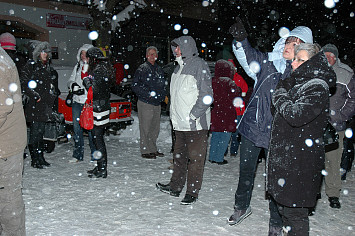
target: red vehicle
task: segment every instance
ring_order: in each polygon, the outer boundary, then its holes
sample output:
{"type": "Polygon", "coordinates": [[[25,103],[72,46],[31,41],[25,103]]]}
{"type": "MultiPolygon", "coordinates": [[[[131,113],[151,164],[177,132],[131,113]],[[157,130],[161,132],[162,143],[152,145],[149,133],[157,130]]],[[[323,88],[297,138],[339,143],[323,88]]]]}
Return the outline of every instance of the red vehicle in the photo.
{"type": "MultiPolygon", "coordinates": [[[[132,108],[130,102],[123,98],[111,93],[110,103],[111,103],[110,125],[108,131],[112,133],[116,134],[119,129],[126,128],[126,126],[131,124],[133,120],[131,116],[131,112],[132,108]]],[[[68,92],[64,92],[59,96],[58,103],[58,112],[64,114],[65,123],[71,125],[73,121],[72,116],[72,108],[67,106],[65,102],[66,97],[68,94],[68,92]]]]}

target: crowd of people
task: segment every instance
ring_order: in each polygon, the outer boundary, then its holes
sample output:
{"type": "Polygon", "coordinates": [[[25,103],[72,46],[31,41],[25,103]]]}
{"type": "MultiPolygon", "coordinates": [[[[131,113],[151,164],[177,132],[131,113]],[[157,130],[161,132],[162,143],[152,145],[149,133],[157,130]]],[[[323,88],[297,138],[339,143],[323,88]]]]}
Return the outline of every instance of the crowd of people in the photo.
{"type": "MultiPolygon", "coordinates": [[[[249,87],[236,69],[236,63],[230,58],[217,60],[213,76],[207,64],[199,55],[195,40],[190,36],[182,36],[171,41],[171,48],[176,60],[169,65],[171,72],[168,79],[164,70],[156,61],[159,53],[157,47],[149,46],[146,50],[146,62],[139,66],[134,75],[132,89],[138,99],[137,103],[140,135],[140,150],[142,158],[153,159],[164,156],[157,146],[160,125],[161,103],[166,102],[169,106],[173,144],[172,176],[168,184],[157,183],[155,188],[174,197],[179,197],[186,184],[186,192],[180,204],[189,205],[197,201],[203,180],[204,167],[208,150],[210,163],[221,165],[229,164],[224,158],[229,152],[231,157],[240,153],[239,180],[235,196],[234,211],[226,223],[237,226],[252,213],[251,202],[255,173],[260,153],[265,151],[267,158],[267,184],[266,195],[269,202],[269,236],[286,235],[309,235],[309,221],[310,209],[314,210],[324,175],[325,188],[331,208],[340,208],[341,172],[340,168],[347,123],[355,114],[355,81],[353,69],[341,62],[336,45],[328,44],[323,47],[314,42],[311,29],[305,26],[298,26],[277,41],[272,52],[264,53],[252,47],[242,21],[238,17],[229,30],[233,38],[232,49],[239,64],[250,78],[254,80],[254,87],[249,87]],[[326,146],[324,133],[330,123],[339,137],[335,147],[326,146]]],[[[51,165],[44,158],[44,137],[47,123],[57,121],[56,103],[60,92],[58,88],[58,74],[50,64],[51,48],[48,42],[30,41],[30,58],[27,62],[19,59],[15,52],[16,40],[10,33],[0,35],[1,48],[0,67],[2,71],[0,98],[0,234],[25,235],[25,213],[21,190],[24,150],[27,144],[32,161],[30,166],[40,169],[51,165]],[[27,142],[26,124],[29,129],[27,142]]],[[[74,148],[71,163],[81,162],[84,158],[84,130],[79,123],[82,111],[88,102],[92,105],[93,129],[87,130],[92,160],[97,162],[95,168],[88,171],[88,178],[107,178],[107,152],[104,138],[105,128],[109,124],[110,106],[110,92],[115,80],[114,68],[100,49],[85,43],[77,52],[77,62],[67,83],[68,89],[73,94],[72,103],[74,148]]]]}

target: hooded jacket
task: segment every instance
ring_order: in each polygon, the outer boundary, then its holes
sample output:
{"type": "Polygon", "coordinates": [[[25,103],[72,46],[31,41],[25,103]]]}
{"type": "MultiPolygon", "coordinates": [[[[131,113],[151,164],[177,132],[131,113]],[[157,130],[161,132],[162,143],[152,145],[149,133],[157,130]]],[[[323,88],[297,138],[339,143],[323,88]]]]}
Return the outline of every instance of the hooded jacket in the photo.
{"type": "Polygon", "coordinates": [[[173,40],[171,48],[175,56],[176,56],[175,49],[177,44],[180,48],[182,56],[175,58],[178,64],[175,69],[171,77],[170,92],[171,97],[170,116],[174,130],[181,131],[188,131],[209,130],[211,117],[210,110],[210,105],[212,102],[213,96],[210,71],[206,62],[198,56],[198,52],[195,41],[191,36],[183,36],[173,40]]]}
{"type": "Polygon", "coordinates": [[[28,102],[25,106],[26,121],[30,122],[34,121],[39,122],[43,122],[54,121],[52,115],[54,105],[56,99],[60,93],[57,86],[58,82],[58,72],[52,68],[49,63],[50,57],[51,56],[49,42],[34,42],[32,45],[34,49],[32,55],[32,59],[29,60],[23,68],[20,74],[21,87],[24,95],[28,96],[28,102]],[[40,59],[40,54],[43,50],[48,53],[48,59],[44,64],[40,59]]]}
{"type": "Polygon", "coordinates": [[[27,134],[26,123],[22,103],[21,92],[21,88],[18,73],[15,64],[3,49],[0,47],[0,72],[1,70],[0,77],[0,158],[8,158],[24,151],[27,141],[27,134]]]}
{"type": "Polygon", "coordinates": [[[212,79],[213,97],[214,98],[212,111],[211,112],[211,132],[236,132],[236,109],[233,103],[238,96],[241,100],[241,88],[236,85],[233,79],[235,73],[235,69],[233,64],[224,60],[218,60],[215,66],[215,74],[212,79]]]}
{"type": "Polygon", "coordinates": [[[344,131],[346,128],[346,121],[350,120],[355,114],[355,79],[353,70],[348,66],[340,61],[338,58],[335,63],[332,67],[335,71],[337,80],[335,93],[330,97],[330,118],[331,124],[335,127],[337,131],[344,131]]]}
{"type": "Polygon", "coordinates": [[[86,100],[87,96],[87,91],[83,85],[83,81],[81,77],[81,73],[85,64],[81,59],[81,52],[83,51],[87,51],[88,49],[93,47],[94,46],[89,44],[85,44],[78,50],[77,55],[77,64],[75,65],[71,75],[67,83],[67,85],[70,91],[71,91],[72,85],[73,83],[77,83],[78,84],[80,88],[78,89],[84,89],[85,93],[81,95],[78,95],[74,94],[73,97],[73,101],[79,103],[84,104],[86,100]]]}
{"type": "Polygon", "coordinates": [[[333,69],[329,66],[326,58],[323,52],[320,52],[301,65],[293,72],[289,78],[279,82],[273,94],[272,101],[274,119],[272,123],[272,129],[268,155],[267,168],[268,177],[267,182],[267,191],[278,203],[290,207],[311,207],[315,206],[317,193],[319,192],[322,176],[321,172],[324,167],[324,152],[323,135],[327,124],[329,104],[329,87],[335,86],[336,81],[333,69]]]}
{"type": "MultiPolygon", "coordinates": [[[[269,144],[272,119],[273,119],[270,110],[271,99],[272,93],[279,81],[288,77],[291,72],[291,62],[284,59],[282,55],[285,44],[286,38],[281,38],[274,47],[273,53],[263,53],[251,47],[251,46],[247,39],[240,42],[234,41],[232,47],[235,55],[238,61],[248,75],[255,80],[253,92],[243,116],[237,127],[239,132],[246,138],[254,143],[256,147],[268,148],[269,144]]],[[[311,29],[303,26],[300,26],[291,31],[288,36],[294,36],[299,38],[308,43],[312,43],[313,42],[311,29]]]]}

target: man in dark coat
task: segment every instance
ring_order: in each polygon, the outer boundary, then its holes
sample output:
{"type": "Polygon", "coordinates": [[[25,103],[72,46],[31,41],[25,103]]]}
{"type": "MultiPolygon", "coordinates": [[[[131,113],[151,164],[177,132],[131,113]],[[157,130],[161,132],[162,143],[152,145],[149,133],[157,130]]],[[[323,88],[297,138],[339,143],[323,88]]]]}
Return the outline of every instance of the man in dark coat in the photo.
{"type": "Polygon", "coordinates": [[[42,169],[43,165],[47,166],[51,165],[45,161],[43,154],[44,150],[44,144],[43,137],[45,130],[45,123],[47,122],[54,121],[53,112],[53,108],[55,105],[55,101],[59,94],[56,85],[58,78],[58,73],[50,66],[49,61],[51,57],[51,49],[48,42],[44,42],[34,41],[32,47],[34,48],[31,59],[26,64],[20,73],[20,78],[23,94],[28,97],[28,102],[25,106],[25,110],[26,120],[30,125],[29,143],[28,146],[32,160],[32,166],[36,168],[42,169]]]}
{"type": "Polygon", "coordinates": [[[270,227],[278,225],[288,229],[288,235],[300,235],[305,236],[309,234],[308,209],[315,206],[321,182],[325,156],[323,140],[324,131],[327,125],[329,102],[329,87],[335,87],[336,77],[332,68],[328,65],[327,60],[323,52],[316,54],[320,49],[314,44],[301,44],[295,47],[296,57],[292,64],[294,70],[290,77],[279,82],[273,94],[272,101],[272,112],[274,116],[272,124],[267,166],[267,190],[272,202],[276,202],[276,206],[270,209],[270,227]],[[280,222],[279,213],[282,217],[282,221],[280,222]]]}
{"type": "Polygon", "coordinates": [[[158,156],[164,156],[163,153],[158,152],[156,142],[159,134],[160,128],[161,103],[164,99],[166,95],[166,82],[164,78],[164,73],[161,67],[156,62],[158,55],[157,47],[151,46],[146,49],[146,55],[147,61],[141,65],[140,65],[135,73],[132,85],[133,92],[137,95],[138,99],[137,105],[139,122],[140,136],[140,150],[143,158],[154,159],[158,156]]]}

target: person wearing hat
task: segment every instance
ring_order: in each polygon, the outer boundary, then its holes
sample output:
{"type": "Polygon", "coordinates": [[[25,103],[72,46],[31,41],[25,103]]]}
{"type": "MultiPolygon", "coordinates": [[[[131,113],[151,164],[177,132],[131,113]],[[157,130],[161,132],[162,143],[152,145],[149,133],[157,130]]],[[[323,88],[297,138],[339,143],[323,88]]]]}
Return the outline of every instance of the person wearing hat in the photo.
{"type": "MultiPolygon", "coordinates": [[[[294,57],[294,46],[303,43],[313,43],[312,31],[307,27],[303,26],[299,26],[294,29],[286,36],[279,39],[275,45],[273,51],[269,53],[263,53],[252,47],[248,41],[247,37],[248,35],[240,18],[237,16],[236,23],[231,26],[229,31],[234,38],[232,45],[233,51],[239,63],[250,77],[255,80],[254,89],[245,112],[239,123],[237,128],[241,136],[240,156],[239,181],[237,190],[235,194],[235,200],[234,213],[229,217],[228,222],[232,226],[240,223],[252,213],[250,205],[258,157],[260,152],[264,149],[267,150],[269,147],[271,128],[273,117],[270,110],[272,93],[279,81],[289,77],[292,69],[291,64],[294,57]]],[[[277,232],[281,232],[282,226],[279,222],[283,222],[279,214],[279,221],[270,222],[270,233],[277,232]]],[[[276,205],[270,200],[270,211],[275,212],[276,205]]]]}
{"type": "Polygon", "coordinates": [[[339,58],[339,53],[337,47],[332,44],[327,44],[322,49],[326,56],[329,63],[335,72],[337,81],[335,93],[330,98],[330,122],[336,130],[339,136],[339,146],[328,151],[326,147],[325,164],[325,169],[327,173],[324,178],[325,180],[325,191],[328,197],[331,208],[340,208],[341,206],[339,199],[341,187],[341,175],[340,166],[343,149],[343,140],[345,136],[346,125],[346,121],[350,120],[353,115],[355,115],[355,84],[354,71],[347,65],[341,62],[339,58]]]}
{"type": "Polygon", "coordinates": [[[94,124],[93,129],[91,130],[96,151],[93,155],[94,159],[97,161],[97,165],[94,169],[87,171],[89,178],[107,178],[107,152],[104,139],[105,128],[109,123],[109,117],[111,109],[110,102],[110,94],[111,88],[114,84],[114,71],[112,66],[107,57],[105,57],[100,49],[96,47],[92,47],[87,50],[86,55],[88,58],[89,69],[88,67],[88,76],[83,79],[83,85],[88,92],[87,95],[87,99],[92,100],[94,124]]]}
{"type": "Polygon", "coordinates": [[[1,46],[11,58],[14,62],[16,65],[18,71],[20,71],[22,68],[26,63],[26,57],[22,54],[17,51],[16,50],[16,38],[10,33],[7,32],[0,35],[0,42],[1,46]]]}
{"type": "Polygon", "coordinates": [[[20,72],[20,77],[22,92],[28,97],[28,101],[25,105],[25,114],[27,123],[29,123],[29,137],[28,146],[32,160],[31,165],[33,168],[43,169],[43,166],[47,166],[51,165],[44,159],[44,142],[43,138],[45,130],[45,126],[46,122],[55,122],[55,118],[53,115],[53,107],[55,106],[55,102],[60,92],[57,88],[58,74],[50,65],[51,52],[51,48],[48,42],[32,41],[31,44],[31,48],[33,49],[32,56],[20,72]]]}

